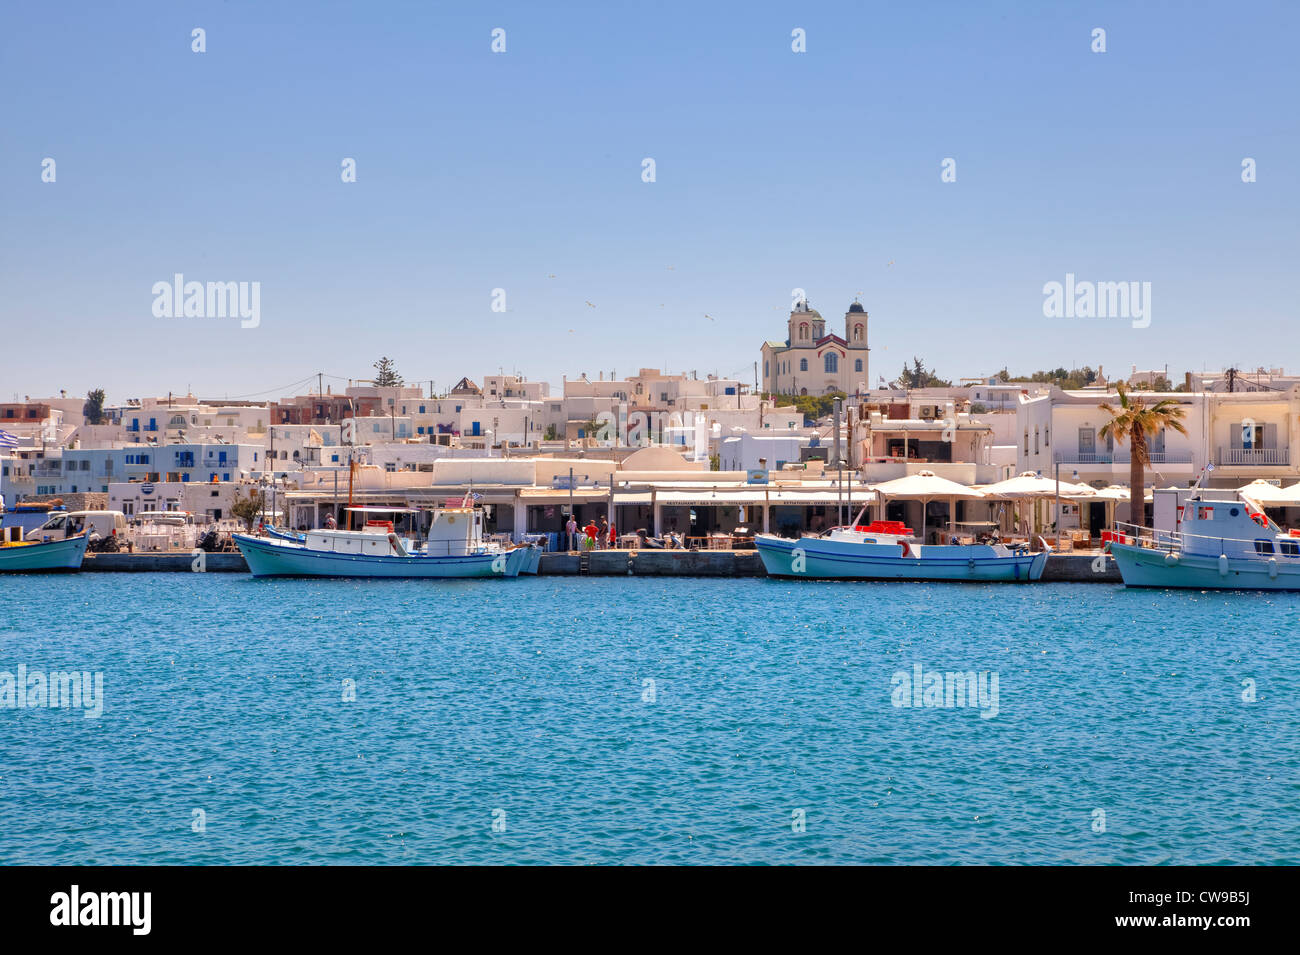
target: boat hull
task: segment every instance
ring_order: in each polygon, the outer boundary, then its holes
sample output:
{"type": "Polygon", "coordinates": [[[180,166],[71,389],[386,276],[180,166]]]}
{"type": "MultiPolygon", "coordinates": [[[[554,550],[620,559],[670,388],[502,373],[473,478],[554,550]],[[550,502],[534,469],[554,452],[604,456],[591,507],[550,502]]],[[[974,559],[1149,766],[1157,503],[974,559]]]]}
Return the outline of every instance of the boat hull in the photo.
{"type": "Polygon", "coordinates": [[[298,576],[304,577],[375,578],[428,578],[432,579],[516,577],[529,560],[529,548],[518,548],[505,552],[473,554],[461,556],[378,556],[313,550],[290,540],[260,538],[235,533],[234,538],[254,577],[298,576]]]}
{"type": "Polygon", "coordinates": [[[542,551],[541,547],[535,544],[527,546],[530,555],[519,573],[530,575],[536,575],[539,573],[542,551]]]}
{"type": "Polygon", "coordinates": [[[992,555],[991,549],[974,546],[932,546],[919,548],[923,556],[902,556],[902,548],[897,545],[878,545],[807,537],[793,540],[758,534],[755,542],[767,574],[778,577],[824,579],[980,582],[1032,582],[1040,579],[1046,564],[1047,552],[1000,557],[992,555]]]}
{"type": "Polygon", "coordinates": [[[80,569],[86,549],[88,538],[84,533],[75,537],[62,540],[13,546],[0,547],[0,573],[72,572],[80,569]]]}
{"type": "Polygon", "coordinates": [[[1162,588],[1282,590],[1300,590],[1300,561],[1284,562],[1286,558],[1277,559],[1226,557],[1226,573],[1222,573],[1218,557],[1198,554],[1178,553],[1176,562],[1167,560],[1169,552],[1165,550],[1112,543],[1110,548],[1126,587],[1141,588],[1162,588]]]}

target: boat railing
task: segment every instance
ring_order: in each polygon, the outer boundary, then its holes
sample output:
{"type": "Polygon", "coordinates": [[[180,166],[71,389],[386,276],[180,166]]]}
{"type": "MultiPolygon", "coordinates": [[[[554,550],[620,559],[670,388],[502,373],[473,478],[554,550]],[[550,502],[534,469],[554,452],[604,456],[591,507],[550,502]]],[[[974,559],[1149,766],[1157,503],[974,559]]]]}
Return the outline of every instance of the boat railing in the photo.
{"type": "MultiPolygon", "coordinates": [[[[1219,535],[1202,535],[1179,531],[1169,531],[1144,527],[1124,522],[1116,522],[1118,535],[1109,535],[1112,539],[1119,537],[1116,542],[1133,546],[1165,552],[1184,551],[1186,542],[1201,541],[1213,542],[1218,545],[1218,552],[1225,552],[1224,545],[1229,543],[1253,547],[1255,541],[1261,538],[1232,538],[1219,535]]],[[[1270,529],[1261,528],[1270,541],[1275,536],[1270,529]]]]}

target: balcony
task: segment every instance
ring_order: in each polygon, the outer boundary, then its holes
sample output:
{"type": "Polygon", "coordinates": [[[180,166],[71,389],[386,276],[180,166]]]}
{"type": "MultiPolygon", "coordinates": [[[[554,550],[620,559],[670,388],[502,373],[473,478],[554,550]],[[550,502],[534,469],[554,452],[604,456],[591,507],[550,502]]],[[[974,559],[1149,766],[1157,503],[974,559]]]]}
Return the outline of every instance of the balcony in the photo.
{"type": "Polygon", "coordinates": [[[1217,452],[1217,466],[1289,466],[1289,448],[1230,448],[1218,447],[1217,452]]]}
{"type": "MultiPolygon", "coordinates": [[[[1110,452],[1059,451],[1055,453],[1054,461],[1063,465],[1126,465],[1131,464],[1131,452],[1127,449],[1110,452]]],[[[1182,464],[1188,465],[1192,464],[1192,456],[1190,451],[1148,451],[1149,464],[1155,465],[1182,464]]]]}

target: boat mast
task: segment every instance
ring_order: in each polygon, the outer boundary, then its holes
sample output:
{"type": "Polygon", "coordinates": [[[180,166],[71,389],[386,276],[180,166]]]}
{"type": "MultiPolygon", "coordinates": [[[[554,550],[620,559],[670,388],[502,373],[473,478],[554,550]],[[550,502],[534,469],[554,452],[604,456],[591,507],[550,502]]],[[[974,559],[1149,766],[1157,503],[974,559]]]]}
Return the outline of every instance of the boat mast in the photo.
{"type": "Polygon", "coordinates": [[[349,456],[349,474],[348,497],[348,530],[352,531],[353,515],[353,476],[355,472],[356,465],[350,449],[349,456]]]}

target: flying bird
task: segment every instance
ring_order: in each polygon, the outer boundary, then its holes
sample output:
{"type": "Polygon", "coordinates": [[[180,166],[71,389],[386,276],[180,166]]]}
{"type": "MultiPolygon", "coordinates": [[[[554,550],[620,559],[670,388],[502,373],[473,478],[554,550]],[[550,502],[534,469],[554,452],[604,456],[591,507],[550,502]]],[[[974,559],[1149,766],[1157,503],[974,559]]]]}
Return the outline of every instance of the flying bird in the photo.
{"type": "Polygon", "coordinates": [[[705,313],[704,317],[709,319],[711,321],[715,320],[711,317],[711,316],[706,313],[705,313]]]}
{"type": "Polygon", "coordinates": [[[590,301],[586,301],[585,304],[590,307],[595,308],[596,306],[592,303],[590,301]]]}

